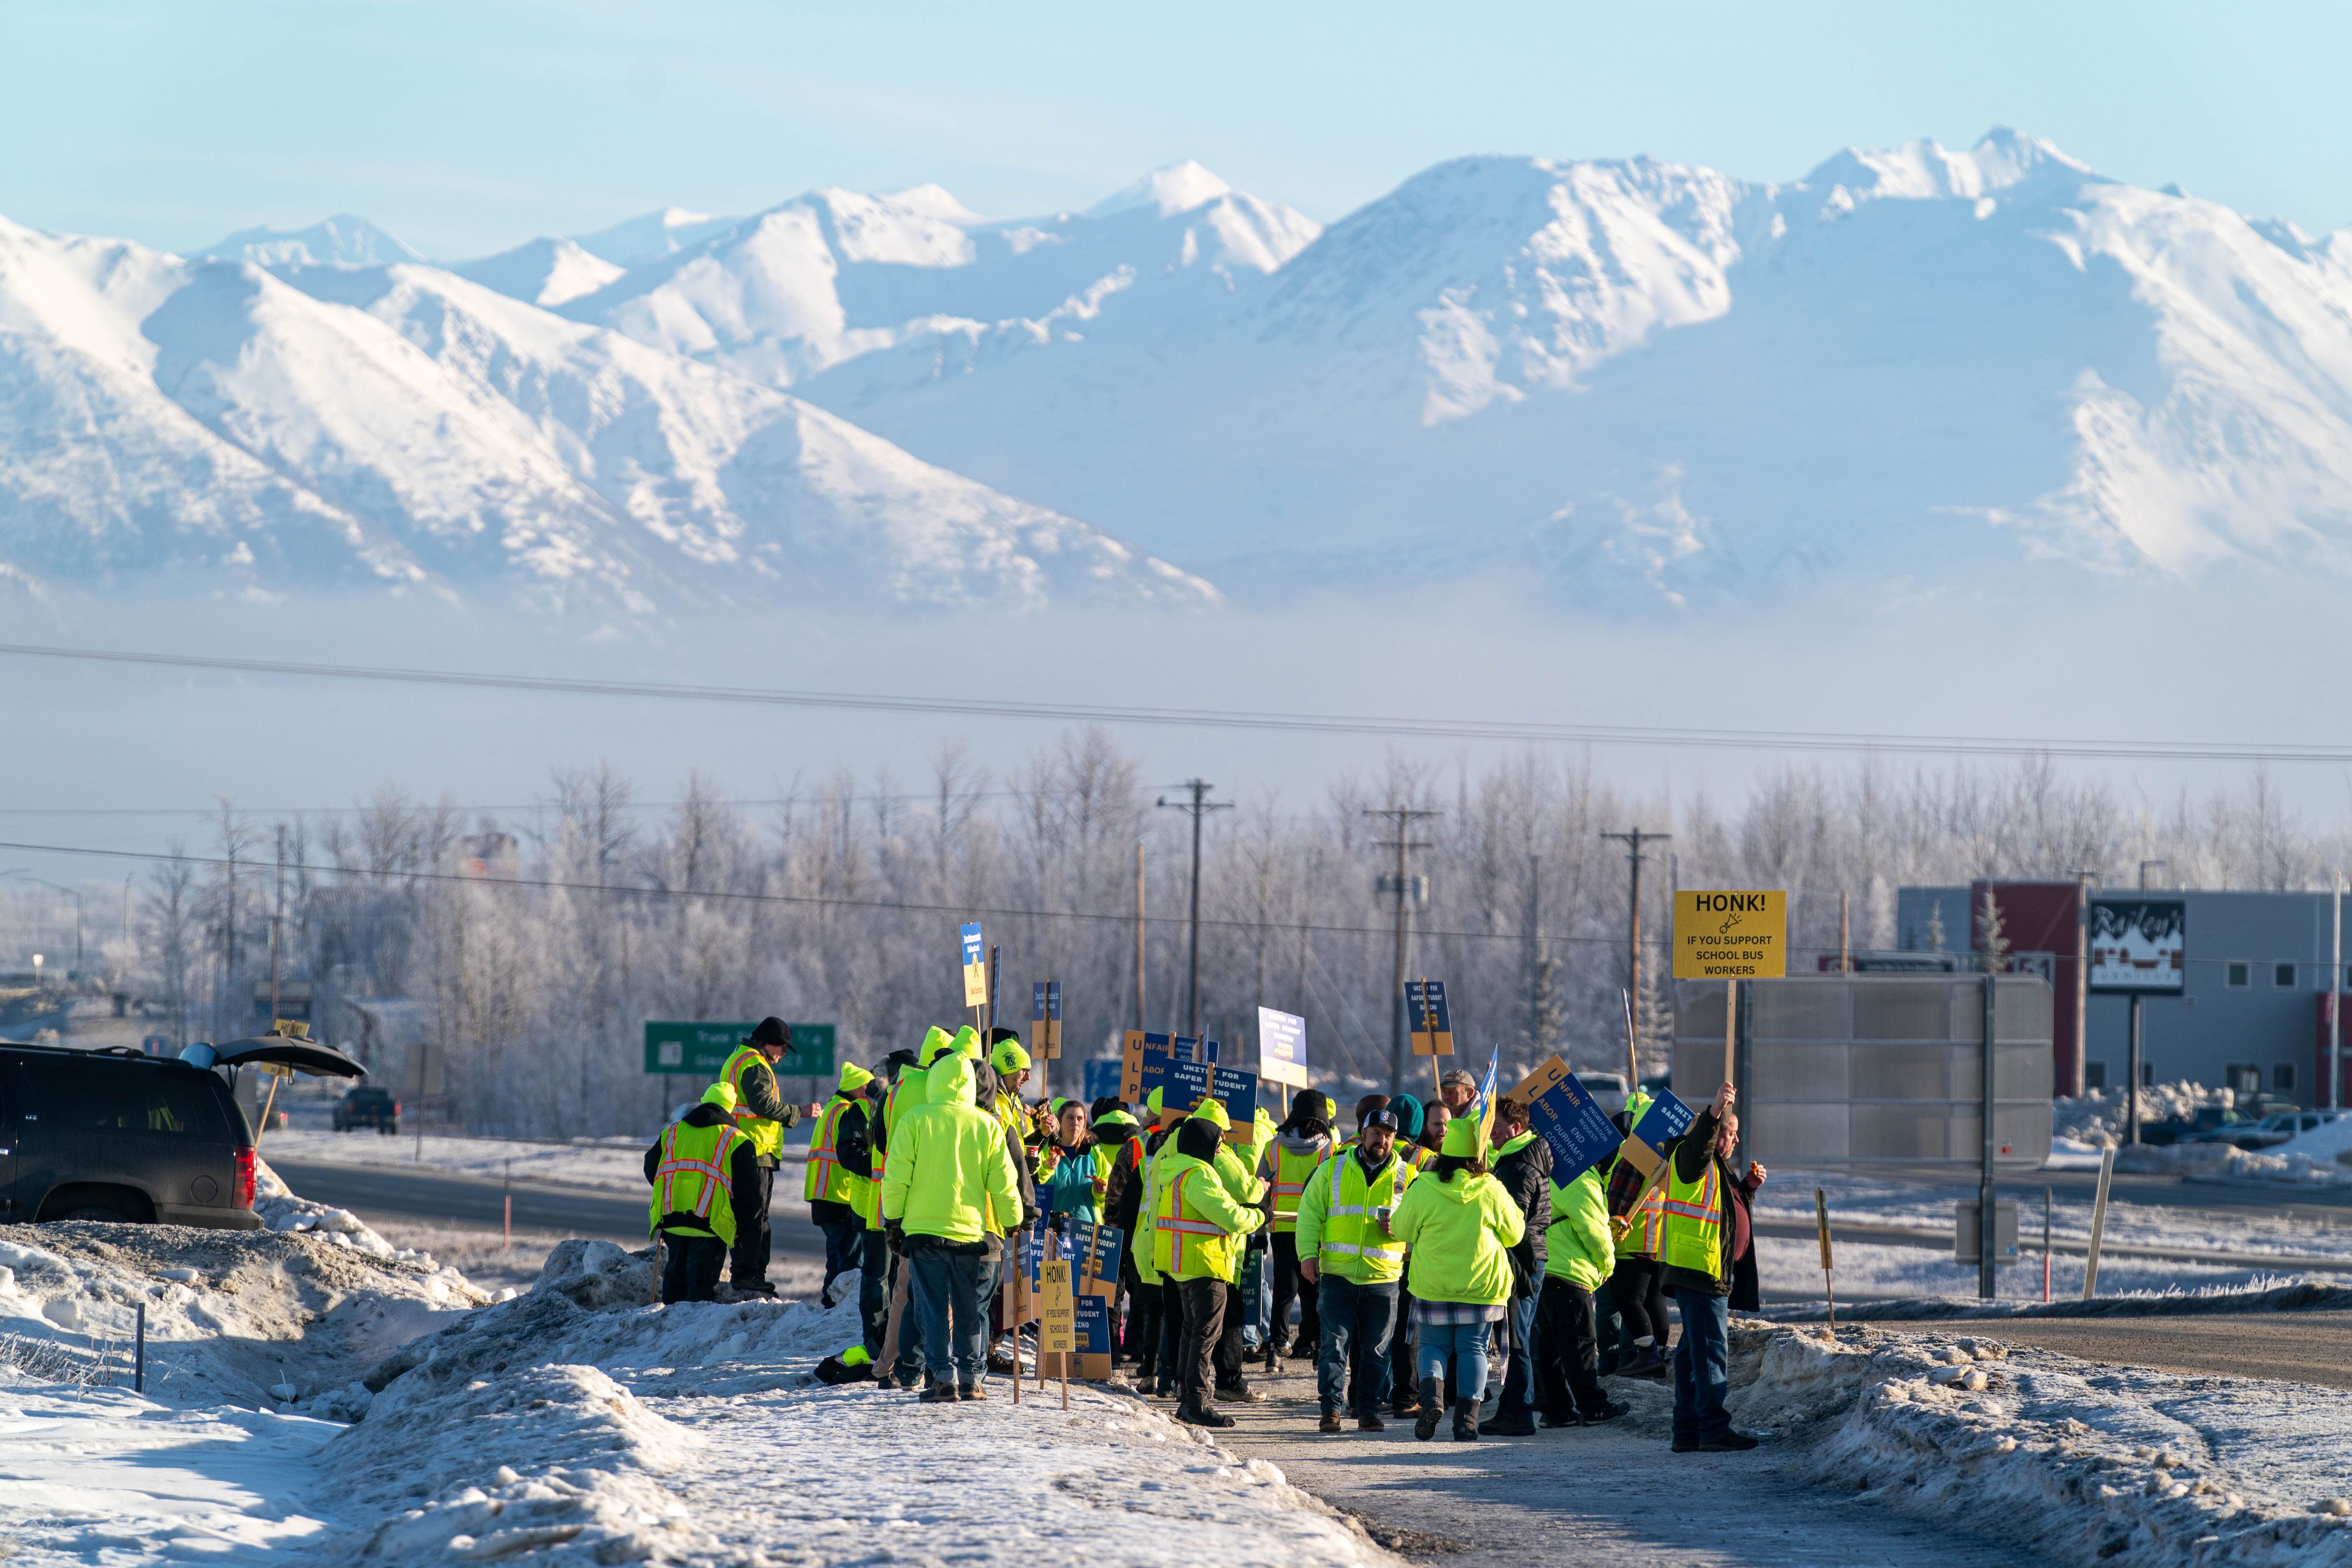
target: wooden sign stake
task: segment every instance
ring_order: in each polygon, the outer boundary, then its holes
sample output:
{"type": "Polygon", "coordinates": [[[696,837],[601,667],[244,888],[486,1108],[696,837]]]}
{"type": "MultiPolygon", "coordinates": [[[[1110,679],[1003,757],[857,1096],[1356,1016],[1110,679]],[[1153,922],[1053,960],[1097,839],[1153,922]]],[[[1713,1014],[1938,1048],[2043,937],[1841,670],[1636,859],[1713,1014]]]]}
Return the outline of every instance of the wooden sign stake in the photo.
{"type": "Polygon", "coordinates": [[[1826,1213],[1824,1190],[1816,1187],[1817,1228],[1822,1268],[1824,1274],[1825,1291],[1828,1306],[1828,1322],[1833,1331],[1835,1325],[1833,1288],[1832,1282],[1832,1256],[1831,1234],[1826,1213]]]}

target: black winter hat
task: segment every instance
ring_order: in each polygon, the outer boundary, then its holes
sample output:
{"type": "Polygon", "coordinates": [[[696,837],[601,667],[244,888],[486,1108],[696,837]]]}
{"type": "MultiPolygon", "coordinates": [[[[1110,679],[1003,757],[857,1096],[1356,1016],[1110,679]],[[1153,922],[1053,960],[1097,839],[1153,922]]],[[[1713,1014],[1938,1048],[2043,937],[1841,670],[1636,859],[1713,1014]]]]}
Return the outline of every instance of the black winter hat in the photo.
{"type": "Polygon", "coordinates": [[[780,1018],[772,1016],[761,1020],[754,1029],[747,1043],[758,1046],[779,1046],[789,1048],[793,1043],[790,1026],[780,1018]]]}
{"type": "Polygon", "coordinates": [[[1333,1117],[1334,1109],[1328,1097],[1319,1091],[1306,1088],[1296,1092],[1291,1106],[1291,1114],[1294,1119],[1311,1119],[1328,1123],[1333,1117]]]}
{"type": "Polygon", "coordinates": [[[1188,1119],[1180,1124],[1177,1139],[1178,1153],[1204,1162],[1213,1161],[1222,1137],[1213,1122],[1196,1117],[1188,1119]]]}

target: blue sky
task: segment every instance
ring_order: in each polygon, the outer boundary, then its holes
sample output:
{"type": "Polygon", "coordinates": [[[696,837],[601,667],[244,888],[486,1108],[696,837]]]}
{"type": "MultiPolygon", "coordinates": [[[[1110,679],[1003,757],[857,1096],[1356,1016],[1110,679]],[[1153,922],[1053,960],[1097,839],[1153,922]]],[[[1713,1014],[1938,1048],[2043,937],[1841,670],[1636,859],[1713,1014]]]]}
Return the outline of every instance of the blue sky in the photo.
{"type": "Polygon", "coordinates": [[[541,233],[581,232],[669,202],[719,213],[755,210],[816,184],[883,190],[934,179],[992,216],[1085,205],[1154,165],[1194,156],[1244,187],[1330,220],[1439,159],[1476,151],[1585,156],[1645,153],[1760,178],[1793,178],[1843,144],[1879,145],[1923,134],[1963,145],[1997,122],[2047,137],[2105,172],[2324,229],[2352,222],[2352,97],[2341,89],[2352,7],[2309,5],[2051,4],[1585,5],[1192,4],[1182,8],[877,0],[817,6],[679,0],[662,5],[427,0],[14,0],[0,8],[0,213],[20,222],[191,248],[257,222],[292,226],[342,209],[366,215],[436,257],[478,255],[541,233]]]}

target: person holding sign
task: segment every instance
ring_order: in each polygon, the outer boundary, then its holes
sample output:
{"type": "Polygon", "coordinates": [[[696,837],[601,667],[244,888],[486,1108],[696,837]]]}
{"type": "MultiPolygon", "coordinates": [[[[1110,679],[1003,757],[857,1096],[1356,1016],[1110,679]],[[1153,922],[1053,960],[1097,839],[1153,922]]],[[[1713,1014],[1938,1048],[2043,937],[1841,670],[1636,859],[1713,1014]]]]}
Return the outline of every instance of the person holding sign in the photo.
{"type": "Polygon", "coordinates": [[[1176,1419],[1197,1426],[1225,1427],[1235,1424],[1212,1403],[1213,1359],[1224,1325],[1228,1296],[1236,1277],[1242,1250],[1238,1241],[1263,1224],[1264,1212],[1234,1199],[1216,1166],[1223,1133],[1214,1122],[1199,1115],[1182,1121],[1171,1150],[1158,1159],[1153,1233],[1154,1268],[1182,1298],[1183,1332],[1176,1364],[1181,1394],[1176,1419]]]}
{"type": "Polygon", "coordinates": [[[1629,1405],[1607,1398],[1599,1382],[1594,1292],[1611,1279],[1614,1265],[1612,1230],[1599,1163],[1551,1190],[1551,1224],[1547,1236],[1548,1268],[1539,1300],[1536,1331],[1538,1397],[1545,1427],[1602,1424],[1627,1414],[1629,1405]]]}
{"type": "Polygon", "coordinates": [[[989,1320],[984,1288],[1003,1253],[1000,1235],[990,1230],[990,1215],[1009,1215],[1018,1223],[1021,1194],[1002,1124],[975,1106],[974,1062],[961,1054],[940,1057],[929,1072],[929,1101],[907,1111],[892,1131],[881,1205],[886,1226],[897,1232],[912,1268],[914,1302],[921,1321],[926,1382],[919,1399],[926,1404],[981,1399],[989,1320]]]}
{"type": "Polygon", "coordinates": [[[1753,1165],[1745,1182],[1734,1177],[1726,1161],[1738,1137],[1735,1086],[1726,1081],[1707,1110],[1669,1148],[1664,1235],[1660,1256],[1662,1282],[1675,1299],[1684,1328],[1675,1359],[1674,1453],[1741,1451],[1759,1446],[1756,1437],[1733,1430],[1725,1405],[1728,1381],[1728,1299],[1733,1289],[1735,1260],[1750,1243],[1746,1200],[1767,1175],[1761,1164],[1753,1165]]]}
{"type": "Polygon", "coordinates": [[[1442,1152],[1424,1175],[1412,1184],[1399,1200],[1390,1228],[1409,1254],[1414,1320],[1419,1405],[1414,1436],[1424,1442],[1433,1437],[1442,1412],[1444,1381],[1450,1361],[1457,1394],[1452,1431],[1456,1441],[1475,1441],[1487,1370],[1486,1341],[1511,1295],[1514,1277],[1508,1251],[1525,1236],[1526,1219],[1506,1189],[1489,1173],[1480,1120],[1466,1116],[1448,1125],[1442,1152]]]}

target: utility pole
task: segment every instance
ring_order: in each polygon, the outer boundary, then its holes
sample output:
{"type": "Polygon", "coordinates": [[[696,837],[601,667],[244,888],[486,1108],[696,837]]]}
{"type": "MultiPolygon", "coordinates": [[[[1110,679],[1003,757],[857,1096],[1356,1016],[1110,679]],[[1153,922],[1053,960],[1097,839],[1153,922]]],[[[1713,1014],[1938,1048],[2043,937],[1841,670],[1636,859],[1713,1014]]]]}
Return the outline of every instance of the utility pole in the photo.
{"type": "Polygon", "coordinates": [[[2328,1047],[2328,1087],[2325,1105],[2329,1109],[2338,1109],[2340,1100],[2342,1033],[2340,1016],[2343,975],[2342,925],[2344,884],[2340,872],[2332,877],[2332,924],[2330,998],[2328,1047]]]}
{"type": "Polygon", "coordinates": [[[2066,1086],[2068,1095],[2080,1099],[2086,1091],[2087,1020],[2090,919],[2089,909],[2094,871],[2086,868],[2078,871],[2077,943],[2074,1003],[2075,1049],[2071,1082],[2066,1086]]]}
{"type": "MultiPolygon", "coordinates": [[[[2129,997],[2126,1143],[2136,1145],[2140,1142],[2141,1103],[2141,1080],[2144,1070],[2144,1055],[2141,994],[2135,990],[2129,997]]],[[[2138,864],[2138,888],[2143,892],[2148,889],[2149,871],[2152,867],[2169,867],[2168,858],[2142,859],[2138,864]]]]}
{"type": "Polygon", "coordinates": [[[1202,823],[1206,813],[1232,808],[1232,803],[1211,802],[1205,798],[1213,785],[1195,777],[1181,786],[1190,792],[1190,801],[1172,801],[1164,796],[1158,798],[1157,806],[1187,812],[1192,817],[1192,843],[1187,1026],[1187,1033],[1197,1039],[1200,1035],[1198,952],[1202,823]]]}
{"type": "Polygon", "coordinates": [[[1139,1031],[1146,1029],[1146,952],[1145,846],[1139,839],[1136,846],[1135,896],[1134,1027],[1139,1031]]]}
{"type": "Polygon", "coordinates": [[[1528,1031],[1531,1063],[1542,1059],[1545,1028],[1543,949],[1541,931],[1542,910],[1539,873],[1539,855],[1529,854],[1528,954],[1529,1018],[1528,1031]]]}
{"type": "Polygon", "coordinates": [[[1377,841],[1375,847],[1393,847],[1398,855],[1391,890],[1394,896],[1395,927],[1393,986],[1391,997],[1391,1095],[1402,1092],[1404,1072],[1406,1025],[1405,982],[1408,953],[1408,912],[1411,884],[1408,873],[1408,854],[1411,849],[1430,847],[1426,842],[1410,838],[1410,826],[1413,821],[1440,816],[1438,812],[1401,806],[1365,809],[1362,815],[1392,819],[1397,836],[1393,841],[1377,841]]]}
{"type": "MultiPolygon", "coordinates": [[[[1629,994],[1637,1009],[1634,1036],[1638,1043],[1640,1020],[1637,1014],[1642,994],[1642,942],[1640,887],[1643,843],[1664,843],[1671,839],[1671,834],[1644,832],[1637,827],[1623,833],[1601,833],[1603,839],[1622,841],[1628,845],[1630,878],[1629,897],[1629,994]]],[[[1629,1093],[1639,1088],[1638,1082],[1627,1085],[1629,1093]]],[[[1635,1066],[1638,1070],[1638,1044],[1635,1046],[1635,1066]]]]}
{"type": "Polygon", "coordinates": [[[1842,888],[1840,894],[1840,973],[1846,975],[1853,973],[1853,964],[1850,921],[1849,892],[1842,888]]]}

